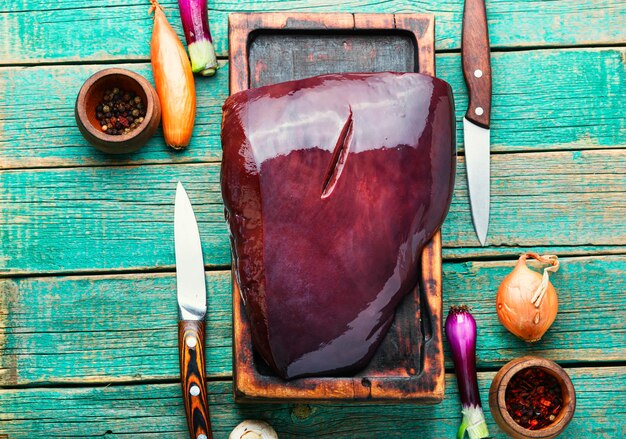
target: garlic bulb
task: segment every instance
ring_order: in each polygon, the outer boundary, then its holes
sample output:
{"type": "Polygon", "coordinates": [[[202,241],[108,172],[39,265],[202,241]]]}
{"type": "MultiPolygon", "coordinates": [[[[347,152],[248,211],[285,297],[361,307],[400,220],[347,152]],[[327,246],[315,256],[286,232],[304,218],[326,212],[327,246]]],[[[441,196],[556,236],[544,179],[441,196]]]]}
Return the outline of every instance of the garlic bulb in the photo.
{"type": "Polygon", "coordinates": [[[274,429],[266,422],[258,420],[245,420],[238,425],[229,435],[229,439],[278,439],[278,436],[274,429]]]}
{"type": "Polygon", "coordinates": [[[496,301],[497,312],[500,322],[513,334],[527,342],[539,341],[555,320],[558,309],[558,301],[556,292],[549,280],[549,272],[556,272],[559,267],[558,257],[553,255],[540,256],[533,253],[527,253],[520,256],[514,269],[502,282],[498,290],[496,301]],[[528,268],[525,262],[529,257],[551,265],[544,269],[543,275],[528,268]]]}

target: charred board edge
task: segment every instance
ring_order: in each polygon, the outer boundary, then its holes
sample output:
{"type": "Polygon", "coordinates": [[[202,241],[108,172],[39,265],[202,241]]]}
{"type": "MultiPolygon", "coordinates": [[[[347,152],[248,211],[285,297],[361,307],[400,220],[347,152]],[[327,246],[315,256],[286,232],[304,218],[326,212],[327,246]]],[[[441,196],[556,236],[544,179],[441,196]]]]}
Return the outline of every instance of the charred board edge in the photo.
{"type": "MultiPolygon", "coordinates": [[[[263,375],[256,369],[249,325],[234,272],[232,276],[233,294],[233,389],[235,402],[318,402],[341,401],[379,402],[403,402],[430,404],[442,402],[444,392],[444,364],[442,334],[442,276],[441,235],[438,231],[422,251],[421,264],[420,294],[414,296],[421,299],[421,311],[428,313],[426,317],[420,316],[422,326],[428,325],[424,332],[427,336],[423,344],[423,369],[420,374],[409,376],[390,369],[388,376],[367,376],[358,374],[352,377],[318,377],[294,379],[288,382],[274,376],[263,375]]],[[[408,31],[414,35],[417,45],[417,64],[419,73],[435,76],[434,39],[434,16],[429,14],[359,14],[337,13],[322,14],[302,13],[235,13],[229,15],[229,42],[230,64],[229,88],[231,95],[250,87],[249,46],[251,34],[261,30],[388,30],[392,29],[408,31]]]]}

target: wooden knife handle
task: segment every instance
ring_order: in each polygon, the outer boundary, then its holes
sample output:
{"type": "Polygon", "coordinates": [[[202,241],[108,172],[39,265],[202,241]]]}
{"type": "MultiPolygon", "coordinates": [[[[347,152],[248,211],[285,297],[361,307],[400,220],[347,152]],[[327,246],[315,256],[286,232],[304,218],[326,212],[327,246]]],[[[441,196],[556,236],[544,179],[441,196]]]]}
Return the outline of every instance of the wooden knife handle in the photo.
{"type": "Polygon", "coordinates": [[[206,384],[204,344],[205,334],[205,321],[185,321],[179,321],[179,353],[182,389],[188,425],[191,439],[212,439],[206,384]]]}
{"type": "Polygon", "coordinates": [[[490,52],[485,0],[465,0],[462,31],[462,58],[463,72],[469,95],[469,106],[465,117],[476,124],[489,129],[490,121],[492,88],[491,75],[490,52]]]}

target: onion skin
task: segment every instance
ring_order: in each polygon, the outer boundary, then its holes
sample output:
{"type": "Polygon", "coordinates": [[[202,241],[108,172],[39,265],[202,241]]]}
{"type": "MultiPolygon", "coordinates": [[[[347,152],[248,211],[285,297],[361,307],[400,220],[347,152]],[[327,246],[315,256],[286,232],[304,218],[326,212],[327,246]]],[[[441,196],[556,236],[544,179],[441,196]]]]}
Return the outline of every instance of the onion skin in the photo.
{"type": "Polygon", "coordinates": [[[475,321],[467,308],[460,307],[458,308],[451,308],[445,323],[446,337],[450,346],[456,376],[459,389],[460,398],[463,405],[476,404],[481,405],[477,381],[475,352],[477,331],[475,321]]]}
{"type": "Polygon", "coordinates": [[[489,434],[482,407],[477,381],[475,352],[476,348],[477,329],[475,320],[466,305],[457,307],[451,307],[445,323],[445,331],[453,361],[462,409],[463,418],[457,434],[457,439],[462,439],[466,432],[470,439],[488,438],[489,434]]]}
{"type": "Polygon", "coordinates": [[[199,73],[204,76],[213,76],[218,68],[216,56],[210,32],[208,21],[208,17],[207,0],[178,0],[181,19],[191,61],[192,69],[193,73],[199,73]]]}
{"type": "Polygon", "coordinates": [[[543,276],[539,273],[528,268],[525,262],[529,256],[544,262],[543,258],[533,254],[523,254],[519,259],[514,269],[502,282],[498,290],[496,300],[496,307],[499,320],[511,333],[527,342],[534,342],[539,341],[555,320],[558,310],[558,300],[556,292],[552,284],[548,283],[545,294],[538,307],[531,301],[540,284],[543,276]]]}
{"type": "Polygon", "coordinates": [[[151,61],[155,84],[162,111],[162,124],[165,141],[167,145],[177,150],[184,149],[189,143],[191,139],[194,125],[196,108],[196,100],[195,85],[193,75],[187,54],[181,42],[167,20],[159,4],[153,0],[151,9],[154,13],[154,23],[151,44],[151,61]]]}

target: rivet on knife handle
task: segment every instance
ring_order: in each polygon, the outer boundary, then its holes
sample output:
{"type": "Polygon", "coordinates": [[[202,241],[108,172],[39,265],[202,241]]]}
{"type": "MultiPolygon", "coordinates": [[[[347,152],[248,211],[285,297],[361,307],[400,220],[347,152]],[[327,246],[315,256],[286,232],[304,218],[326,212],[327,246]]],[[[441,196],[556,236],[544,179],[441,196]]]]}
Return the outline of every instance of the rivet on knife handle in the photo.
{"type": "Polygon", "coordinates": [[[205,325],[204,321],[195,321],[185,320],[179,322],[179,340],[181,381],[185,407],[190,435],[191,439],[212,439],[211,427],[208,406],[208,401],[206,387],[204,343],[205,325]]]}
{"type": "Polygon", "coordinates": [[[489,128],[490,122],[491,101],[492,89],[489,40],[487,22],[486,9],[484,0],[465,0],[463,20],[462,41],[462,59],[463,71],[469,94],[469,106],[465,117],[476,124],[485,128],[489,128]]]}

